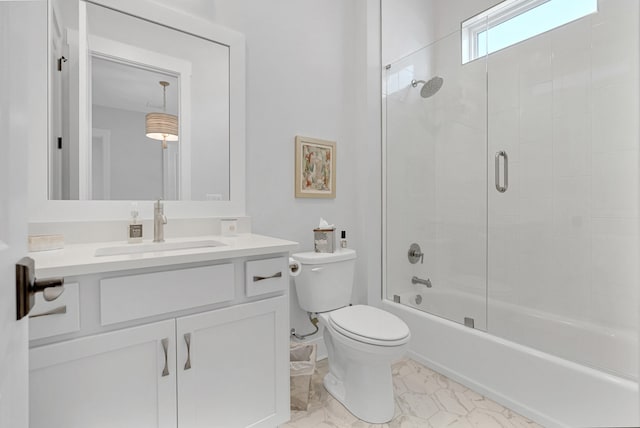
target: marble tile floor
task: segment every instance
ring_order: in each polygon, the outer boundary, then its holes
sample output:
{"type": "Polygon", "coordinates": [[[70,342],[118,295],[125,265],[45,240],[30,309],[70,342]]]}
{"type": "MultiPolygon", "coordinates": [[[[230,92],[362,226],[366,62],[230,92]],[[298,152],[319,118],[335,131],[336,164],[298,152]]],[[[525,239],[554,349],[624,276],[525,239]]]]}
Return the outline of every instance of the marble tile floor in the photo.
{"type": "Polygon", "coordinates": [[[386,424],[369,424],[358,419],[346,410],[339,402],[329,395],[321,382],[328,370],[327,359],[318,362],[315,373],[312,379],[311,394],[307,411],[291,411],[291,420],[280,428],[363,428],[367,427],[414,428],[539,428],[539,425],[448,378],[410,359],[405,359],[393,365],[393,380],[396,399],[396,410],[394,419],[386,424]]]}

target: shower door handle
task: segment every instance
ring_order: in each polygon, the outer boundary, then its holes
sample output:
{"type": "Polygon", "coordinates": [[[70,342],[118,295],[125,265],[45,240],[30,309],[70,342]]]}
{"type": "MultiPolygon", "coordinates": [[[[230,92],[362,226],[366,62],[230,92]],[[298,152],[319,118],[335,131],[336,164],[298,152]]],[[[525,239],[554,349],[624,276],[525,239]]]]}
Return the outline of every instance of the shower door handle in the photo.
{"type": "Polygon", "coordinates": [[[495,156],[495,187],[498,192],[503,193],[507,191],[508,187],[508,156],[506,151],[498,151],[495,156]],[[500,160],[501,156],[504,160],[504,184],[503,187],[500,183],[500,160]]]}

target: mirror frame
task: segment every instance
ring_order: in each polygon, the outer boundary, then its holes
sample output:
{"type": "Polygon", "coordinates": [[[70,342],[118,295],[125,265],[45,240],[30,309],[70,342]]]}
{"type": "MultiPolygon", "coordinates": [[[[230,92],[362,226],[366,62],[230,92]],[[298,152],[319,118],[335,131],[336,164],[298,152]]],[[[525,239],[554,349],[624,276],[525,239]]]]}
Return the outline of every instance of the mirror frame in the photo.
{"type": "MultiPolygon", "coordinates": [[[[245,115],[246,97],[245,76],[246,56],[245,35],[186,13],[162,6],[150,0],[77,0],[81,9],[86,9],[86,4],[91,3],[131,15],[198,37],[228,46],[229,52],[229,201],[165,201],[165,211],[170,218],[195,218],[225,216],[244,216],[246,208],[245,190],[245,115]]],[[[50,98],[49,90],[50,86],[49,57],[51,30],[50,26],[52,10],[51,0],[47,0],[48,16],[47,29],[47,56],[43,58],[47,82],[46,102],[41,107],[46,109],[42,125],[32,130],[37,135],[29,149],[29,222],[89,221],[106,220],[124,220],[129,218],[131,201],[57,200],[48,200],[48,123],[51,119],[50,98]]],[[[137,201],[142,219],[153,218],[153,201],[137,201]]],[[[80,129],[87,127],[87,110],[79,114],[80,129]]],[[[79,19],[80,31],[86,30],[86,20],[79,19]]],[[[80,63],[80,74],[86,71],[80,63]]]]}

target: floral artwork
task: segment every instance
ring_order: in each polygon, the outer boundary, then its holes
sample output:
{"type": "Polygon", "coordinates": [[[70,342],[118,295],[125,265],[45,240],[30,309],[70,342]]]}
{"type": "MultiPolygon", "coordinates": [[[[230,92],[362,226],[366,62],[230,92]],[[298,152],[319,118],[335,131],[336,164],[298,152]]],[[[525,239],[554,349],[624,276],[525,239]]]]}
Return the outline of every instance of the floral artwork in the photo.
{"type": "Polygon", "coordinates": [[[296,141],[296,197],[325,198],[335,198],[335,143],[332,142],[297,136],[296,141]]]}
{"type": "Polygon", "coordinates": [[[302,191],[330,191],[331,165],[331,150],[330,148],[308,144],[303,144],[302,147],[303,154],[302,155],[303,168],[302,187],[302,191]]]}

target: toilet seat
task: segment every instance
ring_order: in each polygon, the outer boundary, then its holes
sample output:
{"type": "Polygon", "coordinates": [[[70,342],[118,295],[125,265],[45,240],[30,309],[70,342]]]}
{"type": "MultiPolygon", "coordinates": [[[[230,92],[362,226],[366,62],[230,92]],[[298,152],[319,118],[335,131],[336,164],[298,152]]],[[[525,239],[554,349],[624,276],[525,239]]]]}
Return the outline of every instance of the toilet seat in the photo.
{"type": "Polygon", "coordinates": [[[390,313],[371,306],[360,305],[346,307],[333,311],[328,314],[328,320],[330,325],[336,332],[354,340],[368,344],[387,347],[400,346],[408,342],[410,338],[410,334],[408,326],[398,317],[390,313]]]}

